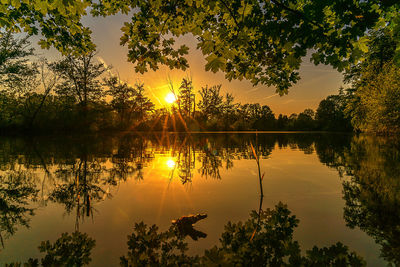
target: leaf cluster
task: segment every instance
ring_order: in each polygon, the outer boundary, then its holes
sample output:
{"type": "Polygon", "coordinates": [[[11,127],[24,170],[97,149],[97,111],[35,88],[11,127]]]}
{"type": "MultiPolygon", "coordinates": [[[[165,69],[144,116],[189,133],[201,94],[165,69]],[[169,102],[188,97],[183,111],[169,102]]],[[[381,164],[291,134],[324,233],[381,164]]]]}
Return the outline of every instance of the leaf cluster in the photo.
{"type": "Polygon", "coordinates": [[[317,64],[328,64],[341,71],[360,60],[368,50],[369,36],[365,33],[370,29],[387,28],[394,32],[398,32],[399,4],[394,2],[366,1],[290,1],[273,0],[269,1],[236,0],[202,1],[183,0],[167,1],[133,1],[129,4],[118,1],[102,0],[94,9],[96,14],[108,15],[107,7],[114,15],[119,9],[126,13],[128,9],[137,11],[133,16],[131,22],[126,22],[122,30],[121,44],[129,47],[128,60],[136,64],[136,70],[142,72],[152,69],[156,70],[159,64],[164,64],[172,68],[184,69],[188,67],[184,56],[187,52],[187,46],[174,47],[175,38],[187,34],[192,34],[197,40],[197,48],[201,50],[207,61],[205,69],[213,72],[222,71],[228,80],[246,78],[254,84],[276,85],[278,93],[283,94],[299,79],[298,69],[303,58],[310,49],[312,53],[311,61],[317,64]]]}
{"type": "Polygon", "coordinates": [[[65,55],[71,53],[78,55],[89,51],[93,51],[95,47],[90,37],[91,31],[81,23],[81,18],[87,14],[86,10],[93,2],[89,0],[81,0],[77,1],[69,0],[2,0],[0,3],[0,12],[2,15],[0,19],[0,28],[15,32],[25,32],[31,35],[41,34],[43,37],[39,43],[43,48],[47,48],[54,47],[65,55]]]}

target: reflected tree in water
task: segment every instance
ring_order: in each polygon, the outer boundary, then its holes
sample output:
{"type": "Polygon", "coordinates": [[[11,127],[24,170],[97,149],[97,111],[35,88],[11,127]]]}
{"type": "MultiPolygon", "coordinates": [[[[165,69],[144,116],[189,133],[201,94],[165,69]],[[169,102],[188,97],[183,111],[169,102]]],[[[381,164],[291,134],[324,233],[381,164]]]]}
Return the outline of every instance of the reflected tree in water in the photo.
{"type": "Polygon", "coordinates": [[[347,159],[352,168],[352,176],[343,182],[343,191],[346,204],[344,211],[344,217],[348,225],[352,228],[358,227],[372,237],[381,247],[381,256],[390,263],[397,266],[400,265],[400,163],[400,143],[398,139],[375,138],[362,136],[353,139],[347,159]]]}
{"type": "Polygon", "coordinates": [[[345,174],[352,175],[352,168],[348,160],[348,152],[350,148],[352,139],[352,135],[340,135],[336,134],[332,136],[323,135],[319,137],[317,142],[315,142],[316,151],[320,162],[328,166],[328,167],[336,169],[342,178],[345,174]]]}
{"type": "Polygon", "coordinates": [[[196,152],[191,143],[186,143],[187,140],[186,137],[182,145],[182,146],[179,147],[176,166],[178,171],[178,175],[180,179],[182,184],[192,183],[193,173],[193,171],[196,167],[196,152]]]}
{"type": "Polygon", "coordinates": [[[42,266],[81,266],[89,264],[91,260],[91,251],[95,246],[96,242],[85,233],[76,231],[71,234],[63,233],[60,238],[56,240],[53,244],[49,241],[43,241],[39,247],[40,252],[46,253],[45,257],[41,260],[42,266]]]}
{"type": "Polygon", "coordinates": [[[34,216],[34,208],[28,202],[36,200],[38,191],[34,182],[32,173],[25,171],[10,171],[0,175],[0,238],[1,244],[4,248],[4,238],[7,238],[15,233],[19,226],[29,227],[30,217],[34,216]]]}
{"type": "Polygon", "coordinates": [[[143,170],[146,165],[154,159],[154,152],[147,148],[149,147],[148,140],[141,136],[134,138],[128,135],[120,137],[117,141],[118,143],[114,152],[113,153],[111,158],[112,166],[109,170],[109,180],[107,183],[111,185],[117,185],[121,181],[126,181],[130,177],[135,176],[136,180],[143,180],[143,170]]]}
{"type": "MultiPolygon", "coordinates": [[[[159,228],[155,225],[149,227],[142,222],[135,224],[133,233],[128,236],[128,253],[120,258],[120,266],[365,266],[364,260],[354,252],[349,252],[348,247],[340,243],[327,247],[320,248],[314,247],[303,256],[298,242],[293,239],[294,230],[298,225],[299,221],[288,209],[286,205],[279,203],[272,209],[267,209],[259,213],[253,211],[247,221],[235,223],[228,222],[220,239],[220,244],[204,252],[204,255],[188,255],[188,244],[184,239],[189,233],[182,230],[186,228],[193,228],[193,223],[206,218],[204,214],[185,216],[173,222],[170,228],[163,232],[159,232],[159,228]],[[256,234],[254,236],[254,229],[258,229],[256,234]]],[[[82,266],[91,263],[91,252],[96,242],[86,234],[76,231],[71,234],[64,233],[53,243],[44,240],[39,247],[39,251],[46,254],[40,261],[42,266],[82,266]]],[[[22,266],[39,266],[39,259],[31,259],[22,266]]],[[[5,265],[12,267],[21,266],[20,262],[5,265]]]]}
{"type": "Polygon", "coordinates": [[[76,229],[79,229],[79,220],[85,217],[93,216],[93,203],[104,200],[109,194],[102,186],[102,174],[105,170],[103,166],[95,159],[90,161],[85,153],[81,158],[76,160],[73,164],[57,170],[58,177],[61,183],[57,184],[49,196],[49,200],[59,203],[64,204],[67,213],[71,213],[76,207],[76,229]]]}
{"type": "Polygon", "coordinates": [[[331,139],[321,138],[316,144],[316,149],[320,161],[330,167],[337,169],[343,180],[343,197],[345,201],[344,218],[349,228],[359,228],[373,238],[381,247],[381,257],[386,260],[389,264],[400,265],[400,187],[400,140],[395,137],[375,137],[363,135],[350,137],[346,135],[331,139]]]}
{"type": "Polygon", "coordinates": [[[298,225],[299,221],[288,209],[286,205],[280,203],[273,209],[267,209],[260,214],[253,211],[247,221],[235,223],[228,222],[220,239],[220,244],[208,250],[203,255],[188,256],[188,245],[176,229],[175,223],[166,232],[159,232],[156,224],[149,227],[142,222],[135,224],[134,231],[128,238],[128,254],[121,257],[121,266],[365,266],[364,260],[353,252],[349,252],[348,247],[340,243],[327,247],[321,248],[315,247],[303,256],[298,242],[293,239],[294,230],[298,225]],[[258,228],[257,233],[253,236],[254,230],[258,228]]]}
{"type": "MultiPolygon", "coordinates": [[[[222,149],[217,149],[215,145],[211,143],[208,139],[206,139],[204,144],[202,153],[200,153],[200,157],[199,160],[201,165],[198,171],[202,177],[209,177],[219,179],[221,179],[220,173],[219,171],[222,166],[222,149]]],[[[228,161],[227,162],[227,166],[233,166],[233,163],[231,157],[227,156],[228,161]]]]}
{"type": "Polygon", "coordinates": [[[177,235],[174,227],[170,227],[167,231],[159,233],[157,225],[147,226],[142,222],[140,223],[136,223],[134,227],[134,232],[128,236],[128,253],[120,258],[121,262],[120,261],[121,266],[189,266],[199,262],[199,256],[189,256],[185,253],[188,251],[188,244],[186,243],[181,235],[177,235]]]}
{"type": "MultiPolygon", "coordinates": [[[[90,237],[85,233],[76,231],[70,234],[64,232],[53,244],[49,240],[41,242],[38,248],[41,253],[45,253],[44,257],[40,261],[42,266],[46,267],[49,266],[81,266],[88,265],[91,261],[91,252],[96,243],[95,240],[90,237]]],[[[39,266],[39,259],[34,259],[30,258],[27,263],[10,263],[5,265],[9,267],[15,267],[19,266],[32,267],[39,266]]]]}
{"type": "MultiPolygon", "coordinates": [[[[0,147],[4,158],[0,158],[0,168],[5,170],[17,168],[22,165],[27,169],[41,170],[45,173],[41,185],[42,191],[42,199],[44,203],[50,199],[57,202],[61,198],[67,198],[67,192],[77,191],[85,205],[90,202],[89,190],[99,195],[104,195],[105,187],[110,186],[117,186],[121,182],[133,178],[139,180],[143,179],[145,169],[155,159],[155,154],[162,155],[171,155],[174,159],[174,167],[170,175],[172,180],[175,174],[184,185],[191,182],[196,171],[203,177],[221,178],[220,168],[232,169],[235,160],[248,159],[254,159],[249,142],[257,143],[261,158],[267,158],[277,142],[280,146],[292,146],[309,153],[313,150],[312,140],[302,141],[302,136],[287,136],[278,140],[279,136],[271,135],[256,135],[252,134],[232,135],[221,134],[215,135],[192,135],[166,134],[158,135],[154,133],[148,135],[132,134],[124,134],[120,136],[96,136],[70,137],[60,140],[56,138],[49,141],[45,139],[36,138],[32,140],[1,140],[0,147]],[[13,141],[12,145],[7,143],[13,141]]],[[[70,205],[66,208],[70,210],[70,205]]]]}

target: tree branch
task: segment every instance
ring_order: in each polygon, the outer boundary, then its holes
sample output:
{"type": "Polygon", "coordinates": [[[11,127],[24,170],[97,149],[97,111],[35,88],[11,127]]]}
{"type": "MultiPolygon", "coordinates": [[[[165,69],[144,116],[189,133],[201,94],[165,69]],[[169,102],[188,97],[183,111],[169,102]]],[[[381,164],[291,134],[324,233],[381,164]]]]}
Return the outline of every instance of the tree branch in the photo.
{"type": "Polygon", "coordinates": [[[279,1],[277,0],[271,0],[271,2],[283,9],[292,13],[302,18],[306,21],[319,28],[322,30],[324,29],[323,26],[322,26],[314,21],[309,19],[301,12],[297,10],[291,8],[285,5],[279,1]]]}

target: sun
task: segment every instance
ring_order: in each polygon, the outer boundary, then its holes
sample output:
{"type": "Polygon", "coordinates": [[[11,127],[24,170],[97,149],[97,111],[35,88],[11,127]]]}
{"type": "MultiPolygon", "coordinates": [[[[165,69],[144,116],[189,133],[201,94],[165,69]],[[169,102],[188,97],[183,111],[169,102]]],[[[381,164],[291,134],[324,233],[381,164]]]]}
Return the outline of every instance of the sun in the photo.
{"type": "Polygon", "coordinates": [[[170,104],[174,103],[176,101],[176,97],[175,97],[174,93],[171,92],[167,94],[165,98],[165,101],[170,104]]]}
{"type": "Polygon", "coordinates": [[[176,164],[174,160],[172,159],[168,159],[170,160],[167,160],[166,164],[169,169],[173,169],[174,168],[176,164]]]}

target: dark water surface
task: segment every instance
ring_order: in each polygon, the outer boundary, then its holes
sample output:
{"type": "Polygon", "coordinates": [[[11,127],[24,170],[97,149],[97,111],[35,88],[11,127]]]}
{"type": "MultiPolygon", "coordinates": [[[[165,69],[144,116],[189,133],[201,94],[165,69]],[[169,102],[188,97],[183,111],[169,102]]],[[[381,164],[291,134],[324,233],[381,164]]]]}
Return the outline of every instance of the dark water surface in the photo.
{"type": "Polygon", "coordinates": [[[392,138],[317,133],[201,134],[144,134],[123,134],[116,136],[48,137],[22,138],[0,137],[0,226],[1,242],[0,263],[23,262],[33,257],[43,257],[38,248],[41,242],[49,239],[52,243],[64,233],[83,232],[97,241],[92,251],[90,266],[114,266],[119,264],[120,257],[127,254],[127,236],[132,233],[134,224],[142,221],[148,225],[157,224],[162,231],[168,229],[172,220],[191,214],[207,214],[207,218],[196,223],[196,229],[208,235],[195,241],[188,237],[189,254],[200,254],[217,243],[228,221],[246,221],[251,211],[259,209],[260,191],[257,166],[250,143],[254,145],[260,156],[261,172],[265,174],[263,180],[263,208],[273,208],[279,201],[284,202],[300,222],[293,235],[304,251],[315,246],[329,246],[339,241],[364,258],[369,266],[381,266],[389,263],[400,264],[400,143],[392,138]]]}

